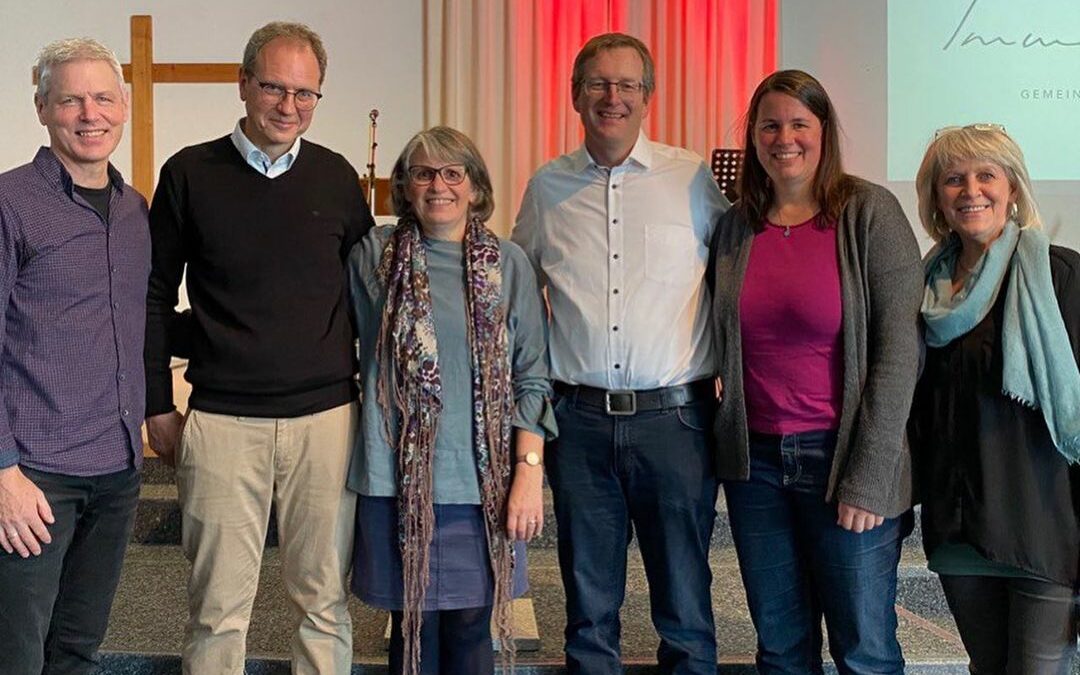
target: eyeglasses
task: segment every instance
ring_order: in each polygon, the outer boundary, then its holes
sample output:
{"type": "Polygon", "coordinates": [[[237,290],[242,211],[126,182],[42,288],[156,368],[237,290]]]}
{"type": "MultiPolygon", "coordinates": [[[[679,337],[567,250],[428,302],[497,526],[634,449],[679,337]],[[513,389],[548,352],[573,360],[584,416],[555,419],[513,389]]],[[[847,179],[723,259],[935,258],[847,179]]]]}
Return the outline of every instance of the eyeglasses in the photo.
{"type": "Polygon", "coordinates": [[[468,175],[464,164],[451,164],[438,168],[422,165],[411,166],[408,170],[409,179],[416,185],[423,186],[431,184],[437,175],[442,177],[443,182],[449,186],[455,186],[461,184],[468,175]]]}
{"type": "Polygon", "coordinates": [[[263,97],[268,100],[277,103],[281,102],[286,96],[291,94],[294,98],[294,105],[299,110],[305,111],[312,110],[323,96],[321,93],[305,89],[289,89],[279,84],[271,82],[264,82],[256,78],[252,78],[260,89],[263,97]]]}
{"type": "Polygon", "coordinates": [[[987,122],[983,123],[976,123],[960,126],[949,126],[941,128],[935,131],[934,140],[938,139],[943,135],[959,130],[970,130],[986,132],[995,131],[1007,135],[1005,126],[1000,124],[987,122]]]}
{"type": "Polygon", "coordinates": [[[620,94],[633,95],[643,91],[643,83],[639,81],[631,81],[627,80],[615,81],[600,79],[593,79],[585,82],[585,88],[589,93],[596,94],[606,94],[613,85],[620,94]]]}

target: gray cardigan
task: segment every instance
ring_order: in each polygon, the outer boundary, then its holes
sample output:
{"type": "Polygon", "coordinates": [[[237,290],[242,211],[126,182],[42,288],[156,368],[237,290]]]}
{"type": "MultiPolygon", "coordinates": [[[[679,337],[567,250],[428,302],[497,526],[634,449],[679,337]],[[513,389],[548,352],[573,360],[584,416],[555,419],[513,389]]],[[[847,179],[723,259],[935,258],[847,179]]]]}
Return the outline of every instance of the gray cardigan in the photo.
{"type": "MultiPolygon", "coordinates": [[[[917,321],[923,293],[923,278],[919,249],[914,234],[896,198],[887,189],[856,178],[856,189],[839,218],[837,240],[841,288],[844,377],[841,414],[836,447],[825,500],[840,501],[888,518],[898,516],[912,505],[911,455],[905,430],[918,372],[920,344],[917,321]]],[[[749,434],[744,401],[739,299],[755,231],[736,206],[721,216],[711,246],[708,278],[713,292],[713,326],[723,395],[714,424],[717,467],[722,480],[745,480],[749,478],[749,434]]]]}

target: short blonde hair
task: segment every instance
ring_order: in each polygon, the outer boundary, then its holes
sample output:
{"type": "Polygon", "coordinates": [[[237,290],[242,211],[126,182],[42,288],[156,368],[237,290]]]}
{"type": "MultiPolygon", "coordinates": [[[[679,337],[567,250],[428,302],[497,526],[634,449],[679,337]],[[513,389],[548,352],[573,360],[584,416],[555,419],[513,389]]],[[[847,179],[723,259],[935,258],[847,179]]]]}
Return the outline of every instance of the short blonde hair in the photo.
{"type": "Polygon", "coordinates": [[[1029,175],[1021,149],[1002,129],[991,125],[970,125],[940,132],[928,146],[916,177],[919,216],[924,229],[934,241],[939,242],[950,234],[950,229],[936,201],[936,186],[942,173],[958,162],[973,160],[987,161],[1002,167],[1016,196],[1017,211],[1014,219],[1021,228],[1041,228],[1041,220],[1034,198],[1029,175]]]}
{"type": "Polygon", "coordinates": [[[477,217],[486,223],[494,211],[493,187],[485,162],[475,145],[464,133],[446,126],[437,126],[416,134],[408,142],[395,163],[390,176],[392,208],[399,218],[417,217],[413,206],[406,198],[406,190],[410,179],[408,174],[413,156],[418,149],[423,149],[428,156],[452,163],[459,163],[463,165],[477,195],[477,200],[469,207],[469,217],[477,217]]]}

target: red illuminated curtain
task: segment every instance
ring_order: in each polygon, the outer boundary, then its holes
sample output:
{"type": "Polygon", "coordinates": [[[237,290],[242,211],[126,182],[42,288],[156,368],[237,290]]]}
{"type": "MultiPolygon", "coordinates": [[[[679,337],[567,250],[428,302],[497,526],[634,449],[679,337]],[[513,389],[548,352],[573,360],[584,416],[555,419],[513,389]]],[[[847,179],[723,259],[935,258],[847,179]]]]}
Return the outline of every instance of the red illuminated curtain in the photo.
{"type": "Polygon", "coordinates": [[[651,139],[688,148],[706,157],[713,148],[738,146],[738,124],[755,85],[777,64],[778,0],[425,0],[424,15],[425,125],[448,124],[470,135],[483,153],[493,179],[497,209],[490,225],[501,234],[509,233],[527,179],[543,162],[578,147],[582,139],[581,122],[571,106],[570,78],[574,56],[590,36],[615,30],[635,35],[648,45],[656,62],[656,87],[644,128],[651,139]]]}

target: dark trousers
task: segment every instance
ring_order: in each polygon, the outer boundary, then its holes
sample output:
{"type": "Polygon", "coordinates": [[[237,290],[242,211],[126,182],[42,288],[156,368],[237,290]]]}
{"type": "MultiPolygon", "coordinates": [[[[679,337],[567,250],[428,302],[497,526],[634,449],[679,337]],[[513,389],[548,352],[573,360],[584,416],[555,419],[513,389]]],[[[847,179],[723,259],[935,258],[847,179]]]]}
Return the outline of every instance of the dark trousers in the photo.
{"type": "Polygon", "coordinates": [[[56,521],[48,528],[53,542],[43,546],[42,555],[25,558],[0,551],[0,641],[4,675],[77,675],[95,670],[98,648],[104,637],[125,551],[132,530],[141,477],[135,469],[101,476],[75,477],[24,469],[23,473],[44,492],[56,521]]]}
{"type": "Polygon", "coordinates": [[[758,635],[757,668],[762,675],[822,673],[820,619],[823,612],[828,629],[829,649],[840,673],[903,673],[904,662],[896,636],[897,618],[894,607],[901,542],[912,522],[910,517],[886,519],[883,525],[858,535],[837,525],[837,506],[824,501],[836,438],[835,432],[819,431],[779,436],[751,435],[749,481],[725,481],[724,486],[732,532],[751,616],[758,635]]]}
{"type": "Polygon", "coordinates": [[[662,673],[716,673],[716,647],[711,598],[711,574],[708,559],[718,486],[708,432],[715,405],[712,401],[628,416],[612,416],[569,395],[556,399],[555,412],[561,435],[547,447],[545,461],[553,494],[558,530],[558,552],[566,599],[566,661],[568,674],[621,674],[619,610],[625,597],[627,545],[636,531],[649,586],[652,622],[661,640],[656,656],[662,673]]]}
{"type": "Polygon", "coordinates": [[[1049,675],[1070,673],[1073,657],[1076,652],[1077,621],[1073,590],[1069,587],[1034,579],[979,576],[942,575],[940,579],[962,640],[970,658],[970,672],[979,675],[1049,675]]]}
{"type": "MultiPolygon", "coordinates": [[[[494,673],[494,659],[490,624],[493,608],[489,605],[476,608],[423,612],[420,640],[421,661],[419,675],[489,675],[494,673]]],[[[404,671],[403,657],[402,612],[394,611],[391,615],[391,630],[389,650],[389,675],[401,675],[404,671]]]]}

